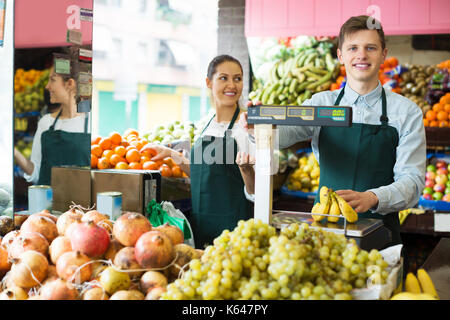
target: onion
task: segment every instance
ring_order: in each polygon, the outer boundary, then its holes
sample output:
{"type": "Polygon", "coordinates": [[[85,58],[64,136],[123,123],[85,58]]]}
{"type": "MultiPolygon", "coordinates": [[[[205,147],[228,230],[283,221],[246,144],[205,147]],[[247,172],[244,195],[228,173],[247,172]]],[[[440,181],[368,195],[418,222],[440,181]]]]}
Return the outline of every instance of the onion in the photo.
{"type": "MultiPolygon", "coordinates": [[[[118,251],[114,259],[114,265],[120,269],[124,270],[137,269],[141,269],[141,267],[138,263],[135,257],[135,251],[134,247],[125,247],[118,251]]],[[[130,278],[134,278],[139,277],[143,274],[143,271],[138,271],[136,272],[128,272],[130,278]]]]}
{"type": "Polygon", "coordinates": [[[99,257],[105,253],[109,246],[110,241],[110,237],[107,231],[103,228],[97,225],[92,221],[88,221],[80,224],[76,224],[73,228],[71,232],[69,237],[71,242],[72,249],[76,251],[80,251],[90,257],[99,257]]]}
{"type": "Polygon", "coordinates": [[[54,239],[49,247],[49,253],[51,262],[56,265],[58,259],[63,253],[67,252],[72,251],[71,243],[69,238],[64,236],[58,236],[58,237],[54,239]]]}
{"type": "Polygon", "coordinates": [[[78,292],[74,286],[61,279],[56,279],[46,283],[46,284],[41,287],[40,294],[42,300],[74,300],[78,299],[78,292]]]}
{"type": "Polygon", "coordinates": [[[90,210],[84,214],[81,220],[82,220],[82,222],[92,221],[96,224],[97,224],[102,220],[109,219],[109,216],[101,213],[96,210],[90,210]]]}
{"type": "Polygon", "coordinates": [[[28,250],[33,250],[42,253],[45,257],[48,254],[49,244],[46,238],[42,234],[35,232],[21,232],[19,236],[15,237],[9,248],[9,254],[12,259],[17,258],[24,252],[28,250]]]}
{"type": "Polygon", "coordinates": [[[129,247],[135,246],[136,242],[141,235],[151,230],[152,226],[149,220],[143,215],[139,213],[133,212],[126,212],[115,221],[113,228],[113,234],[116,239],[123,245],[129,247]]]}
{"type": "Polygon", "coordinates": [[[48,269],[48,261],[46,257],[37,251],[29,250],[21,254],[19,258],[12,260],[13,264],[11,268],[11,279],[16,285],[26,289],[33,287],[41,283],[46,278],[48,269]]]}
{"type": "Polygon", "coordinates": [[[91,260],[88,256],[78,251],[70,251],[62,254],[58,259],[56,266],[59,277],[69,282],[74,282],[80,284],[90,279],[92,272],[92,264],[85,264],[91,260]],[[85,267],[80,268],[83,264],[85,267]]]}
{"type": "Polygon", "coordinates": [[[161,268],[165,267],[171,263],[175,256],[175,252],[171,240],[166,235],[158,231],[150,231],[145,233],[140,237],[136,243],[135,248],[135,255],[138,262],[143,268],[161,268]]]}
{"type": "Polygon", "coordinates": [[[82,300],[109,300],[109,296],[108,295],[103,289],[99,287],[94,287],[96,288],[87,289],[82,296],[82,300]]]}
{"type": "Polygon", "coordinates": [[[162,294],[167,291],[166,287],[154,287],[148,291],[145,297],[145,300],[159,300],[162,294]]]}
{"type": "Polygon", "coordinates": [[[58,219],[55,215],[51,214],[49,210],[45,209],[41,211],[36,213],[31,214],[30,216],[42,216],[50,218],[54,223],[56,223],[58,219]]]}
{"type": "Polygon", "coordinates": [[[1,244],[4,248],[8,250],[10,245],[17,236],[19,236],[20,232],[19,230],[13,230],[6,234],[3,238],[1,244]]]}
{"type": "Polygon", "coordinates": [[[168,283],[168,282],[167,278],[160,272],[151,270],[146,272],[145,272],[142,276],[140,280],[140,288],[142,292],[146,293],[150,290],[156,287],[166,287],[168,283]]]}
{"type": "Polygon", "coordinates": [[[123,248],[125,247],[116,239],[114,237],[110,242],[110,244],[104,256],[106,260],[110,260],[113,261],[117,252],[123,248]]]}
{"type": "Polygon", "coordinates": [[[8,251],[2,246],[0,246],[0,273],[4,273],[10,270],[11,268],[11,263],[9,260],[8,255],[8,251]]]}
{"type": "Polygon", "coordinates": [[[0,293],[0,300],[26,300],[28,299],[28,295],[26,291],[22,288],[17,286],[13,286],[9,288],[0,293]]]}
{"type": "Polygon", "coordinates": [[[56,223],[59,235],[65,235],[65,233],[67,229],[72,223],[77,222],[81,222],[81,218],[83,217],[83,213],[75,208],[71,208],[71,209],[62,214],[58,219],[56,223]]]}
{"type": "Polygon", "coordinates": [[[180,273],[182,268],[183,268],[184,271],[188,270],[188,269],[187,265],[184,269],[183,267],[189,263],[191,260],[197,258],[198,255],[195,249],[187,244],[182,243],[174,246],[174,249],[177,257],[174,264],[169,269],[171,277],[176,278],[178,278],[179,274],[180,273]]]}
{"type": "Polygon", "coordinates": [[[170,225],[167,221],[166,223],[155,228],[154,229],[158,231],[162,232],[168,236],[171,240],[173,245],[180,244],[184,242],[184,235],[182,230],[176,226],[174,225],[170,225]]]}
{"type": "Polygon", "coordinates": [[[145,297],[140,291],[136,290],[121,290],[116,292],[110,297],[109,301],[110,300],[143,300],[146,298],[145,297]]]}
{"type": "Polygon", "coordinates": [[[41,233],[47,240],[50,244],[58,235],[58,231],[56,225],[53,220],[47,217],[41,216],[35,216],[31,215],[22,225],[20,229],[21,232],[36,232],[41,233]]]}

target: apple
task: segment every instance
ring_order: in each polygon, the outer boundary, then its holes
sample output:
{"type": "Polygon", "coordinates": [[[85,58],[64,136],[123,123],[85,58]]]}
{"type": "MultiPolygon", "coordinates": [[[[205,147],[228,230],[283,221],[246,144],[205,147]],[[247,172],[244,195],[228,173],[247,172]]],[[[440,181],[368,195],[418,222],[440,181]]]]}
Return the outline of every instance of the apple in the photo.
{"type": "Polygon", "coordinates": [[[439,192],[443,193],[445,189],[445,185],[443,184],[436,184],[433,188],[433,189],[435,192],[439,192]]]}
{"type": "Polygon", "coordinates": [[[426,179],[433,180],[436,178],[436,173],[432,171],[427,171],[426,174],[426,179]]]}
{"type": "Polygon", "coordinates": [[[427,188],[424,188],[423,192],[424,196],[426,194],[431,194],[433,193],[433,189],[429,187],[425,187],[427,188]]]}
{"type": "Polygon", "coordinates": [[[449,171],[450,173],[450,162],[447,167],[447,168],[449,171]]]}
{"type": "Polygon", "coordinates": [[[446,184],[446,187],[450,187],[450,179],[449,179],[446,184]]]}
{"type": "Polygon", "coordinates": [[[442,200],[448,202],[450,202],[450,194],[447,194],[443,196],[442,200]]]}
{"type": "Polygon", "coordinates": [[[433,200],[433,199],[432,195],[427,193],[428,194],[423,194],[423,198],[427,200],[433,200]]]}
{"type": "Polygon", "coordinates": [[[445,161],[441,160],[437,161],[435,165],[437,169],[438,168],[444,168],[448,165],[447,164],[445,161]]]}
{"type": "Polygon", "coordinates": [[[435,182],[436,181],[432,180],[427,179],[425,183],[425,187],[428,187],[433,188],[435,184],[435,182]]]}
{"type": "Polygon", "coordinates": [[[445,194],[450,194],[450,187],[446,187],[444,193],[445,194]]]}
{"type": "Polygon", "coordinates": [[[433,199],[438,201],[442,199],[443,197],[443,193],[441,192],[435,192],[435,194],[434,192],[432,196],[433,198],[433,199]]]}
{"type": "Polygon", "coordinates": [[[445,185],[448,181],[448,177],[445,175],[440,175],[436,176],[435,180],[436,184],[441,184],[445,186],[445,185]]]}
{"type": "Polygon", "coordinates": [[[447,168],[442,167],[438,169],[437,169],[436,173],[438,174],[436,175],[445,175],[447,176],[449,172],[448,172],[447,168]]]}
{"type": "Polygon", "coordinates": [[[437,168],[436,167],[435,165],[431,164],[429,165],[428,165],[426,169],[428,173],[429,172],[435,172],[437,168]]]}

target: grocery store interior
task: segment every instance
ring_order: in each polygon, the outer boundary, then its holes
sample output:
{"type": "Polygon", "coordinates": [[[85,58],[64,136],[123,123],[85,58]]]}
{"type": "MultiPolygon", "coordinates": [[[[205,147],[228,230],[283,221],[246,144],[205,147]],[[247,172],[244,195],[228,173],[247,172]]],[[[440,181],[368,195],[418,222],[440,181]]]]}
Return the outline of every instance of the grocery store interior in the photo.
{"type": "MultiPolygon", "coordinates": [[[[450,1],[390,0],[339,1],[319,0],[0,0],[0,100],[2,104],[0,146],[2,150],[0,184],[0,299],[118,299],[122,300],[191,299],[394,299],[450,299],[450,31],[450,1]],[[341,90],[346,85],[347,74],[337,55],[340,27],[350,16],[366,15],[382,22],[388,53],[377,74],[382,87],[414,102],[421,111],[426,143],[425,185],[416,204],[397,212],[402,246],[388,247],[392,235],[379,219],[361,218],[352,223],[344,214],[332,189],[328,198],[342,211],[339,219],[317,219],[313,216],[316,198],[322,199],[320,165],[313,152],[311,138],[282,149],[271,146],[268,152],[256,138],[257,154],[267,156],[278,169],[270,175],[256,178],[256,200],[247,204],[262,221],[250,219],[219,235],[210,246],[201,248],[194,244],[194,193],[189,172],[172,158],[156,161],[146,145],[166,146],[184,155],[189,154],[216,111],[206,79],[209,62],[217,55],[230,55],[241,63],[243,90],[238,105],[245,110],[248,101],[281,108],[300,106],[318,92],[341,90]],[[52,130],[57,121],[40,130],[44,120],[65,110],[49,90],[53,78],[67,67],[72,70],[73,62],[78,66],[77,112],[86,116],[88,143],[74,143],[77,148],[64,148],[62,158],[82,158],[89,148],[87,164],[60,163],[51,167],[51,180],[36,172],[36,159],[45,166],[43,133],[52,130]],[[157,228],[172,241],[149,255],[152,239],[142,236],[157,228]],[[104,250],[83,247],[83,238],[105,231],[104,250]],[[41,252],[40,257],[30,255],[28,268],[13,259],[30,252],[41,252]],[[92,218],[101,231],[86,231],[92,218]],[[67,235],[70,224],[84,236],[67,235]],[[40,238],[25,232],[43,233],[45,245],[40,238]],[[305,232],[311,240],[294,240],[305,232]],[[78,270],[70,272],[69,264],[75,264],[78,270]],[[84,257],[75,254],[77,244],[79,249],[84,257]],[[151,264],[166,259],[161,265],[151,264]]],[[[66,144],[83,132],[56,138],[66,144]]],[[[318,125],[319,117],[310,117],[318,125]]]]}

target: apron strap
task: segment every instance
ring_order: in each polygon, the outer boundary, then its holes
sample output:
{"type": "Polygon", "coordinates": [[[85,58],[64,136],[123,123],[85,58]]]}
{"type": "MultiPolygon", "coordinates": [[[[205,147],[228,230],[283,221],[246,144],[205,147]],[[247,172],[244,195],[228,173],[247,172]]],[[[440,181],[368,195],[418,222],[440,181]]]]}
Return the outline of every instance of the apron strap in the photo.
{"type": "Polygon", "coordinates": [[[341,100],[344,95],[345,86],[344,86],[338,96],[334,104],[334,106],[339,106],[341,100]]]}
{"type": "Polygon", "coordinates": [[[87,134],[88,130],[88,126],[89,114],[90,113],[86,112],[85,117],[84,129],[84,133],[87,134]]]}
{"type": "Polygon", "coordinates": [[[54,128],[56,123],[59,118],[62,111],[61,108],[60,110],[52,125],[51,125],[49,129],[50,131],[54,131],[54,128]]]}
{"type": "MultiPolygon", "coordinates": [[[[227,129],[228,130],[233,127],[234,124],[236,119],[239,114],[239,110],[240,110],[238,106],[237,105],[235,112],[231,121],[227,129]]],[[[203,134],[203,133],[209,125],[212,120],[213,120],[216,115],[213,115],[211,119],[209,120],[207,124],[202,131],[201,134],[203,134]]]]}

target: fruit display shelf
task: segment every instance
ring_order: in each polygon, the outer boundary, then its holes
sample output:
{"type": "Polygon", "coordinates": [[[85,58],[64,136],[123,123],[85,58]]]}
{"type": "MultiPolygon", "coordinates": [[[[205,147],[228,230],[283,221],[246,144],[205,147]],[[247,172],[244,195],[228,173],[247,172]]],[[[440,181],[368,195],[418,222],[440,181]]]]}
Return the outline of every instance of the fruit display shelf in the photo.
{"type": "Polygon", "coordinates": [[[443,127],[425,127],[427,148],[428,147],[440,147],[438,146],[446,147],[450,147],[450,129],[448,126],[447,128],[443,127]]]}

